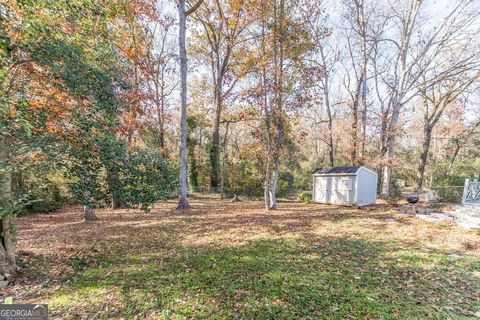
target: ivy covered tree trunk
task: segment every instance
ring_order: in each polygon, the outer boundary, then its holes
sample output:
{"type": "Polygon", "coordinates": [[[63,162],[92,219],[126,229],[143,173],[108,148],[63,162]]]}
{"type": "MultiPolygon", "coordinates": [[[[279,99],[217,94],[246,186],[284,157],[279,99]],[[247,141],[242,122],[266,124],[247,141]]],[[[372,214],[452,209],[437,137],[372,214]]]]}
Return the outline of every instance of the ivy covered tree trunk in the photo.
{"type": "Polygon", "coordinates": [[[117,209],[121,207],[121,201],[119,195],[118,177],[116,172],[110,168],[107,168],[107,179],[108,187],[110,192],[111,200],[111,208],[113,209],[117,209]]]}
{"type": "MultiPolygon", "coordinates": [[[[11,207],[12,201],[12,186],[10,164],[10,153],[8,137],[11,126],[12,113],[9,107],[8,98],[5,93],[5,86],[7,82],[9,65],[12,61],[10,39],[5,27],[6,17],[3,11],[0,15],[0,110],[0,202],[0,206],[4,210],[0,212],[0,274],[3,275],[15,272],[17,268],[15,256],[16,248],[15,244],[14,219],[11,207]]],[[[0,280],[4,280],[3,276],[0,280]]]]}
{"type": "Polygon", "coordinates": [[[15,236],[13,218],[11,214],[3,217],[1,221],[1,231],[2,233],[0,251],[0,274],[4,275],[7,274],[11,274],[17,270],[16,263],[15,250],[16,252],[15,236]]]}
{"type": "Polygon", "coordinates": [[[192,140],[194,139],[190,139],[187,150],[189,164],[188,168],[189,174],[189,181],[191,190],[195,191],[199,185],[198,180],[198,172],[197,163],[195,155],[195,151],[196,143],[192,140]]]}
{"type": "Polygon", "coordinates": [[[216,107],[212,137],[212,140],[210,150],[210,186],[213,188],[219,188],[220,164],[220,125],[220,121],[222,110],[222,78],[220,77],[216,80],[215,95],[215,101],[216,107]]]}
{"type": "MultiPolygon", "coordinates": [[[[7,170],[2,178],[2,187],[1,194],[4,210],[1,214],[0,227],[0,274],[5,275],[16,271],[16,265],[15,252],[16,248],[15,241],[15,236],[13,218],[13,214],[9,208],[11,200],[11,178],[10,174],[7,170]]],[[[6,169],[8,165],[8,146],[5,140],[1,138],[0,145],[1,168],[6,169]]]]}
{"type": "Polygon", "coordinates": [[[222,166],[221,187],[221,199],[224,199],[226,194],[227,174],[227,146],[228,136],[229,122],[225,122],[225,133],[223,141],[223,147],[222,166]]]}
{"type": "Polygon", "coordinates": [[[82,164],[85,175],[83,178],[83,197],[82,201],[84,205],[84,221],[92,221],[99,220],[95,214],[92,204],[93,200],[92,195],[92,190],[96,186],[90,166],[93,164],[88,164],[88,161],[84,160],[82,164]]]}

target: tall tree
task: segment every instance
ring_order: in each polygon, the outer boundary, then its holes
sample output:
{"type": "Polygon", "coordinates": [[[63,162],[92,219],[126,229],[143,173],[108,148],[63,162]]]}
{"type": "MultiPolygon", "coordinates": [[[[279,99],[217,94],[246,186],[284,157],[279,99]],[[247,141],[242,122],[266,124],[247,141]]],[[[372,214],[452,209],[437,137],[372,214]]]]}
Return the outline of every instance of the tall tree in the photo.
{"type": "Polygon", "coordinates": [[[0,215],[0,275],[12,273],[16,270],[13,205],[11,178],[12,167],[11,164],[11,139],[12,133],[9,128],[16,121],[11,106],[12,100],[10,94],[17,67],[22,64],[21,59],[17,59],[13,53],[14,45],[8,32],[9,30],[8,25],[12,22],[9,13],[4,6],[0,4],[0,167],[1,171],[0,178],[1,187],[0,192],[0,206],[1,210],[0,215]]]}
{"type": "Polygon", "coordinates": [[[271,136],[271,154],[269,154],[271,168],[266,169],[270,171],[269,184],[269,203],[268,210],[275,210],[277,206],[277,201],[276,197],[277,185],[279,177],[279,165],[282,145],[285,117],[283,107],[284,74],[285,42],[286,31],[285,24],[285,0],[279,0],[279,2],[275,1],[273,11],[273,62],[273,100],[270,114],[273,127],[273,136],[271,136]]]}
{"type": "MultiPolygon", "coordinates": [[[[473,70],[472,65],[468,64],[467,69],[464,69],[463,74],[457,67],[458,76],[432,84],[428,88],[424,88],[421,93],[423,104],[423,138],[421,154],[417,170],[416,185],[417,191],[422,191],[424,180],[424,175],[431,143],[433,130],[448,107],[456,101],[480,76],[480,72],[473,70]]],[[[480,61],[478,56],[476,55],[472,56],[472,61],[480,61]]]]}
{"type": "Polygon", "coordinates": [[[335,73],[334,69],[339,59],[339,52],[336,46],[336,39],[332,39],[332,29],[327,22],[326,9],[322,1],[313,2],[308,0],[304,0],[301,5],[300,12],[312,38],[316,40],[312,44],[311,56],[307,58],[306,65],[306,77],[312,79],[311,86],[319,88],[319,93],[320,97],[316,100],[319,105],[314,106],[315,110],[315,115],[314,124],[326,122],[327,126],[327,138],[323,139],[328,149],[328,156],[329,164],[332,168],[335,164],[334,125],[334,99],[332,96],[331,88],[333,84],[335,73]],[[323,112],[326,112],[326,119],[323,118],[323,112]]]}
{"type": "Polygon", "coordinates": [[[248,72],[249,63],[248,58],[249,56],[245,49],[250,34],[249,27],[254,21],[255,17],[252,13],[256,8],[256,1],[252,0],[229,1],[211,0],[205,3],[194,17],[203,25],[202,31],[197,35],[198,49],[210,66],[211,76],[213,84],[214,110],[213,130],[210,145],[210,187],[219,187],[220,175],[220,125],[225,99],[234,89],[239,80],[248,72]]]}
{"type": "MultiPolygon", "coordinates": [[[[391,66],[389,76],[384,76],[389,95],[387,110],[391,113],[384,120],[388,119],[386,126],[385,147],[384,154],[386,161],[383,172],[382,195],[388,199],[393,169],[393,161],[395,154],[396,140],[400,130],[399,125],[400,115],[408,102],[417,97],[422,86],[419,80],[428,70],[442,62],[442,52],[454,47],[456,37],[470,27],[479,13],[470,14],[467,10],[472,3],[465,1],[456,1],[453,6],[443,19],[437,20],[435,26],[423,24],[419,16],[424,2],[420,0],[411,0],[407,6],[401,5],[397,7],[392,7],[393,11],[390,25],[395,25],[399,27],[395,37],[389,36],[383,39],[384,42],[392,43],[393,56],[386,54],[385,58],[393,62],[388,62],[391,66]]],[[[427,87],[438,80],[443,75],[427,76],[424,81],[427,87]]]]}
{"type": "Polygon", "coordinates": [[[198,0],[198,2],[188,10],[186,10],[186,0],[179,0],[178,6],[179,18],[179,52],[180,62],[181,84],[181,104],[180,127],[180,158],[179,187],[179,201],[177,209],[181,210],[190,208],[187,197],[187,188],[188,184],[187,179],[188,174],[187,171],[187,96],[187,66],[186,43],[186,18],[200,7],[204,0],[198,0]]]}

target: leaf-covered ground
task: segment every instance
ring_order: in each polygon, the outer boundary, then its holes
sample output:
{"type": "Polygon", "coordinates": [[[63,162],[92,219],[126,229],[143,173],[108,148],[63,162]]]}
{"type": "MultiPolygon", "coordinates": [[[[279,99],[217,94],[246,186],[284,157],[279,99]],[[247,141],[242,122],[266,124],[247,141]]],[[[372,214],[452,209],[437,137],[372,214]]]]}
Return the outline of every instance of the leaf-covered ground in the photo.
{"type": "Polygon", "coordinates": [[[480,235],[449,224],[433,225],[380,206],[375,209],[358,209],[317,204],[281,203],[277,211],[265,213],[261,203],[251,201],[236,203],[205,197],[192,199],[193,209],[186,212],[175,212],[175,201],[160,204],[148,215],[134,210],[98,211],[100,222],[82,223],[81,207],[73,207],[49,214],[18,218],[18,247],[22,269],[15,284],[2,292],[0,296],[13,296],[17,303],[48,303],[53,318],[70,319],[375,319],[468,319],[480,314],[480,235]]]}

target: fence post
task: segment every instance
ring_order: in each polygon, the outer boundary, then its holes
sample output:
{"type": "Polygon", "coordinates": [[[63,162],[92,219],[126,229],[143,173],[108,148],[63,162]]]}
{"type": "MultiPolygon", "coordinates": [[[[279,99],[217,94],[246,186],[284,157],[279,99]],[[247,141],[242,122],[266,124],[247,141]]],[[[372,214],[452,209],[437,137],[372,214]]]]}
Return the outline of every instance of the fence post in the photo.
{"type": "Polygon", "coordinates": [[[463,206],[466,202],[467,195],[470,182],[469,178],[468,180],[467,178],[465,181],[462,200],[462,204],[463,206]]]}

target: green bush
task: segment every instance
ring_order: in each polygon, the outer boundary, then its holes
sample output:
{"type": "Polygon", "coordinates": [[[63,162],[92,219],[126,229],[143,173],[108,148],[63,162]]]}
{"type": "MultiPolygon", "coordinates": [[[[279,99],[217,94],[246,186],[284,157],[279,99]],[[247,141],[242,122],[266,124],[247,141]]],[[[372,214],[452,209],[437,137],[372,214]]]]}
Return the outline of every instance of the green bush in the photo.
{"type": "Polygon", "coordinates": [[[398,201],[400,200],[401,196],[401,188],[398,179],[394,178],[391,180],[390,187],[390,191],[389,196],[386,200],[388,204],[396,206],[398,205],[398,201]]]}
{"type": "MultiPolygon", "coordinates": [[[[441,171],[442,173],[433,177],[431,189],[434,191],[436,198],[439,202],[455,203],[459,203],[462,201],[463,193],[463,187],[466,179],[470,177],[469,170],[462,172],[454,172],[447,175],[443,174],[447,171],[441,171]]],[[[474,172],[474,169],[470,169],[470,172],[474,172]]]]}
{"type": "Polygon", "coordinates": [[[43,186],[37,188],[29,195],[28,200],[30,204],[25,207],[25,209],[33,213],[37,213],[50,212],[60,208],[64,204],[61,196],[59,187],[52,183],[50,183],[43,186]]]}
{"type": "Polygon", "coordinates": [[[456,203],[461,203],[463,195],[463,187],[457,186],[440,186],[438,187],[432,187],[432,190],[435,192],[436,198],[439,202],[456,203]]]}
{"type": "Polygon", "coordinates": [[[18,202],[15,211],[16,214],[32,213],[38,213],[51,212],[69,203],[69,199],[65,192],[65,182],[59,174],[55,174],[51,172],[50,168],[43,166],[31,166],[22,171],[18,170],[12,175],[12,190],[14,197],[18,202]]]}
{"type": "Polygon", "coordinates": [[[277,197],[283,197],[287,195],[288,191],[292,189],[293,185],[294,179],[293,175],[289,172],[281,172],[279,176],[279,178],[277,186],[277,197]]]}
{"type": "Polygon", "coordinates": [[[303,192],[298,195],[298,200],[305,203],[310,203],[312,200],[312,194],[309,192],[303,192]]]}
{"type": "Polygon", "coordinates": [[[157,153],[147,150],[141,150],[134,153],[130,152],[127,159],[126,169],[121,176],[121,188],[120,193],[122,200],[128,206],[137,207],[146,212],[149,211],[154,203],[168,198],[177,186],[177,174],[175,169],[168,160],[157,153]]]}
{"type": "Polygon", "coordinates": [[[464,186],[465,181],[466,177],[464,176],[452,174],[450,175],[437,176],[433,179],[432,184],[434,186],[464,186]]]}

